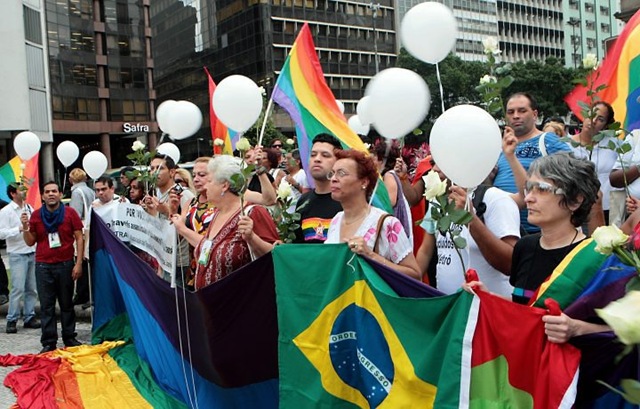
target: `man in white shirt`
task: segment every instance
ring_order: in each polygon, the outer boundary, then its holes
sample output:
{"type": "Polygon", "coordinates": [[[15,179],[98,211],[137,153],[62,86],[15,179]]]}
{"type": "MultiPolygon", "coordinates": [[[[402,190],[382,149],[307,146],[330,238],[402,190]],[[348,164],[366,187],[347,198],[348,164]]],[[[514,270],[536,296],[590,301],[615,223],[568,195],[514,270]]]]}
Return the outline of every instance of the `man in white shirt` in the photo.
{"type": "Polygon", "coordinates": [[[28,246],[23,239],[23,226],[20,220],[22,214],[26,213],[30,218],[33,208],[24,201],[24,192],[14,185],[8,185],[6,194],[13,200],[0,211],[0,239],[6,240],[9,265],[11,272],[11,289],[9,297],[9,307],[7,317],[6,333],[11,334],[17,332],[17,322],[22,314],[25,328],[41,328],[40,322],[35,316],[35,308],[37,297],[35,270],[35,246],[28,246]],[[24,297],[24,307],[20,307],[24,297]]]}
{"type": "Polygon", "coordinates": [[[96,198],[91,204],[91,206],[97,215],[98,214],[110,228],[113,221],[117,216],[117,207],[120,202],[120,196],[115,194],[115,189],[113,180],[105,175],[96,180],[94,187],[96,198]]]}
{"type": "MultiPolygon", "coordinates": [[[[507,297],[511,295],[513,288],[509,283],[509,279],[513,247],[520,236],[520,226],[518,206],[508,193],[497,188],[491,187],[485,190],[481,201],[478,205],[479,209],[475,209],[471,202],[471,211],[473,218],[467,226],[462,226],[461,236],[467,240],[467,247],[460,250],[460,257],[450,236],[442,236],[435,228],[435,223],[431,218],[429,209],[421,225],[429,235],[435,235],[435,241],[424,240],[423,244],[418,250],[416,257],[421,270],[425,272],[434,253],[438,256],[437,272],[437,288],[447,294],[456,292],[464,281],[464,273],[459,257],[463,258],[465,267],[475,269],[490,291],[507,297]],[[433,247],[434,243],[437,248],[437,254],[433,247]]],[[[448,191],[450,200],[455,200],[457,209],[463,209],[467,200],[466,190],[457,186],[451,186],[448,191]]],[[[439,174],[441,180],[447,179],[437,165],[433,162],[433,170],[439,174]]],[[[485,189],[482,185],[476,189],[485,189]]]]}

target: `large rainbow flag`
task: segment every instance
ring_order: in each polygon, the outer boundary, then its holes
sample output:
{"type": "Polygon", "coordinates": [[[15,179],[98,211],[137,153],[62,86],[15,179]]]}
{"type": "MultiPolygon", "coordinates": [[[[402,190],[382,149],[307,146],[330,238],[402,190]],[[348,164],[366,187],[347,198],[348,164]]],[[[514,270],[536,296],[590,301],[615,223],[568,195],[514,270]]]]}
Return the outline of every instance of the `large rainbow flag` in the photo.
{"type": "Polygon", "coordinates": [[[230,129],[219,120],[215,114],[212,99],[216,89],[216,85],[206,67],[204,69],[208,79],[209,100],[210,108],[210,125],[215,154],[227,154],[231,155],[239,138],[239,133],[230,129]],[[224,145],[222,148],[215,145],[216,138],[224,141],[224,145]]]}
{"type": "MultiPolygon", "coordinates": [[[[275,102],[288,112],[295,124],[299,149],[304,169],[308,172],[308,165],[312,140],[317,135],[321,133],[328,133],[337,137],[345,148],[355,149],[360,151],[367,152],[365,145],[357,134],[349,127],[344,115],[340,112],[333,93],[326,83],[322,69],[316,51],[308,23],[305,23],[292,47],[275,84],[272,97],[275,102]]],[[[374,196],[374,205],[391,213],[392,211],[388,195],[383,183],[379,182],[374,196]]],[[[312,179],[308,174],[308,181],[312,179]]]]}
{"type": "MultiPolygon", "coordinates": [[[[605,89],[598,94],[601,99],[611,104],[615,112],[616,120],[620,122],[625,129],[632,130],[640,128],[640,10],[628,22],[617,39],[615,45],[607,54],[601,66],[590,75],[589,81],[594,80],[594,89],[601,85],[607,85],[605,89]]],[[[579,85],[566,96],[565,100],[575,115],[582,119],[581,109],[578,105],[578,101],[588,102],[587,89],[584,85],[579,85]]]]}
{"type": "MultiPolygon", "coordinates": [[[[0,356],[0,365],[23,365],[3,381],[16,392],[21,407],[67,408],[146,407],[172,408],[193,407],[219,408],[380,407],[514,407],[529,408],[570,407],[575,396],[579,351],[570,345],[548,343],[541,318],[546,311],[512,303],[484,293],[476,297],[464,292],[442,297],[438,291],[376,263],[354,256],[345,244],[325,245],[284,245],[196,294],[174,289],[119,241],[98,217],[94,217],[91,232],[91,250],[96,291],[93,344],[44,355],[0,356]],[[308,263],[311,258],[322,263],[308,263]]],[[[601,343],[590,341],[583,351],[602,351],[601,343]]],[[[604,288],[609,293],[614,284],[603,271],[604,288]]],[[[615,337],[608,333],[607,340],[615,357],[615,337]]],[[[601,367],[594,367],[594,374],[602,374],[601,367]]],[[[597,296],[597,291],[587,290],[588,296],[597,296]]],[[[606,408],[622,407],[608,402],[606,408]]],[[[589,384],[584,390],[595,391],[589,384]]]]}
{"type": "Polygon", "coordinates": [[[25,167],[21,169],[22,160],[17,156],[13,158],[7,163],[0,168],[0,199],[10,203],[11,199],[7,195],[7,188],[10,184],[15,183],[20,181],[21,174],[29,185],[27,193],[26,202],[36,209],[41,207],[41,200],[38,161],[39,154],[36,154],[34,157],[24,163],[25,167]]]}

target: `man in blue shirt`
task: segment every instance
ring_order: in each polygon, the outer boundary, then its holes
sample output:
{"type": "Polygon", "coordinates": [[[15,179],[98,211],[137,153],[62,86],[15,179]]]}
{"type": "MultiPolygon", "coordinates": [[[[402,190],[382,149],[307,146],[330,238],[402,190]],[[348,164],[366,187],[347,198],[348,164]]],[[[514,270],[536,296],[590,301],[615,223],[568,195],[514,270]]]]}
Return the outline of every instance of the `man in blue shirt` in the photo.
{"type": "MultiPolygon", "coordinates": [[[[563,151],[572,151],[567,143],[561,141],[556,134],[540,132],[536,127],[536,123],[538,116],[538,106],[534,97],[526,92],[512,94],[506,101],[505,115],[507,124],[512,130],[518,140],[518,144],[515,151],[516,157],[527,171],[530,164],[539,157],[563,151]]],[[[493,185],[512,194],[518,191],[513,173],[505,156],[502,152],[497,163],[498,170],[493,185]]],[[[526,209],[520,211],[522,225],[526,232],[531,233],[539,232],[539,228],[528,223],[526,209]]]]}

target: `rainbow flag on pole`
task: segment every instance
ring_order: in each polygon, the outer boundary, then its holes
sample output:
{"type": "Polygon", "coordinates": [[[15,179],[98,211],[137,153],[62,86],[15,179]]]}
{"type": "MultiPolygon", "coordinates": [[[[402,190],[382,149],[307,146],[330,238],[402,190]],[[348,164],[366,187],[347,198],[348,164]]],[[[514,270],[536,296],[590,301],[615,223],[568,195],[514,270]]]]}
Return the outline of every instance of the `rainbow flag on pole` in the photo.
{"type": "Polygon", "coordinates": [[[209,99],[210,109],[210,125],[212,137],[214,144],[214,154],[227,154],[231,155],[239,138],[238,132],[231,130],[218,119],[215,113],[212,100],[216,87],[216,85],[206,67],[203,67],[208,78],[209,99]],[[224,146],[221,148],[215,145],[216,138],[224,141],[224,146]]]}
{"type": "Polygon", "coordinates": [[[21,174],[30,186],[27,192],[26,202],[36,209],[41,207],[41,201],[38,162],[39,154],[36,154],[34,157],[24,163],[25,167],[21,169],[22,160],[17,156],[13,158],[7,163],[0,168],[0,199],[10,203],[11,199],[7,195],[7,188],[10,184],[19,182],[21,174]]]}
{"type": "MultiPolygon", "coordinates": [[[[335,97],[325,81],[324,75],[318,58],[308,24],[305,23],[300,32],[279,75],[274,88],[272,97],[274,101],[288,112],[295,124],[299,149],[305,171],[309,169],[308,164],[312,140],[317,135],[321,133],[328,133],[337,137],[344,147],[366,152],[366,147],[359,137],[349,126],[344,116],[338,108],[335,97]]],[[[379,182],[373,202],[375,206],[392,213],[388,194],[383,184],[379,182]]]]}
{"type": "MultiPolygon", "coordinates": [[[[594,80],[594,89],[603,84],[608,86],[599,95],[601,99],[611,104],[615,112],[616,120],[620,122],[625,129],[631,130],[640,128],[640,10],[628,22],[617,39],[615,45],[608,53],[600,67],[592,73],[589,81],[594,80]]],[[[577,101],[588,101],[587,93],[588,89],[584,85],[579,85],[564,98],[570,108],[578,117],[582,118],[581,110],[577,101]]]]}

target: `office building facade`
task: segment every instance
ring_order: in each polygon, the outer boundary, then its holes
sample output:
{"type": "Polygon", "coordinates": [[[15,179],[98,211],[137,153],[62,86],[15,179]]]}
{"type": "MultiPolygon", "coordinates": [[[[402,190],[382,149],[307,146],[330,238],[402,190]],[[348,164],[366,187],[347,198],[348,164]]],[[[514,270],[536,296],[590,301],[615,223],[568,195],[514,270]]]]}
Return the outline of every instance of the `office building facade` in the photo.
{"type": "MultiPolygon", "coordinates": [[[[175,99],[187,99],[197,104],[203,111],[205,118],[203,129],[196,137],[197,141],[208,142],[208,111],[209,105],[204,67],[208,67],[216,83],[233,74],[241,74],[250,77],[270,93],[298,32],[305,22],[309,23],[325,77],[336,98],[344,102],[347,112],[353,112],[367,82],[376,72],[376,53],[378,57],[378,70],[395,66],[396,50],[395,13],[393,0],[384,0],[374,5],[348,0],[222,0],[206,2],[198,0],[154,0],[151,4],[152,47],[155,65],[155,81],[158,100],[175,99]]],[[[293,131],[292,123],[286,115],[276,108],[275,123],[286,131],[293,131]]]]}

